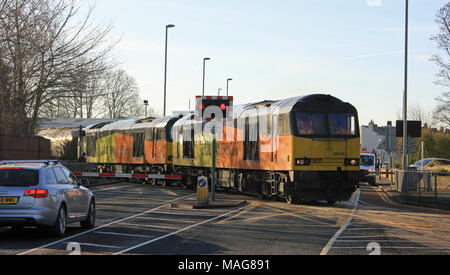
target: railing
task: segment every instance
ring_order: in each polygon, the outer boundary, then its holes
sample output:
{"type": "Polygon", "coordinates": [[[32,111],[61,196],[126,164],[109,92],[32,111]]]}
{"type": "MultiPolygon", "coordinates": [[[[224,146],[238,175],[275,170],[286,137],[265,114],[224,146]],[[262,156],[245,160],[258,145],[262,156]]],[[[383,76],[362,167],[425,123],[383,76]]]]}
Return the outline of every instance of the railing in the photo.
{"type": "Polygon", "coordinates": [[[416,196],[419,200],[423,198],[431,198],[437,201],[440,197],[444,199],[445,198],[450,200],[450,173],[446,172],[447,173],[436,172],[428,170],[393,170],[393,183],[397,191],[407,196],[416,196]]]}

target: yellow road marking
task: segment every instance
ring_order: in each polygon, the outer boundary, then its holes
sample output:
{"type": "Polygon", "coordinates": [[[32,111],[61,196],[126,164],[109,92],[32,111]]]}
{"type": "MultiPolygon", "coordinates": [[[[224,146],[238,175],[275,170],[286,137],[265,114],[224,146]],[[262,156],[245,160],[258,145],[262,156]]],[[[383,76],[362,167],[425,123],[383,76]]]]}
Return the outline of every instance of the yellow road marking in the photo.
{"type": "Polygon", "coordinates": [[[266,205],[261,205],[261,207],[273,210],[280,213],[279,215],[275,215],[275,216],[279,216],[288,215],[312,222],[321,224],[329,226],[335,226],[330,224],[329,223],[323,222],[309,218],[299,215],[297,214],[302,212],[304,211],[300,210],[295,212],[290,212],[282,210],[266,205]]]}
{"type": "Polygon", "coordinates": [[[234,215],[231,216],[223,220],[216,223],[217,224],[225,224],[230,221],[228,220],[234,219],[238,217],[248,213],[250,211],[259,206],[260,206],[261,203],[257,202],[254,202],[248,207],[242,211],[239,212],[234,215]]]}

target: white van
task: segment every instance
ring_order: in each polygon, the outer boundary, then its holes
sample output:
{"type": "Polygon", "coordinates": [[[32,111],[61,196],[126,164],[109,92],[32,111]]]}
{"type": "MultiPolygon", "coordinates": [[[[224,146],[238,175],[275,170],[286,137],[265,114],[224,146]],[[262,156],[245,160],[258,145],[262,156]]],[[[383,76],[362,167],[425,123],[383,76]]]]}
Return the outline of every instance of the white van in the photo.
{"type": "Polygon", "coordinates": [[[370,153],[361,153],[360,167],[362,173],[362,177],[361,181],[369,183],[369,185],[374,186],[376,185],[376,175],[372,173],[376,171],[376,154],[370,153]]]}

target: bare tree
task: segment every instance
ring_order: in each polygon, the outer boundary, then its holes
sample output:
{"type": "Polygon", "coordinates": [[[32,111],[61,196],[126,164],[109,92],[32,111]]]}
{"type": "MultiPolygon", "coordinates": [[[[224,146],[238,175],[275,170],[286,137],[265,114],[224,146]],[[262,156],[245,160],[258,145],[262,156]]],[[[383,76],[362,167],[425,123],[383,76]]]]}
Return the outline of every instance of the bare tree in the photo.
{"type": "Polygon", "coordinates": [[[85,15],[81,15],[82,7],[77,0],[0,0],[3,11],[0,17],[0,48],[2,52],[0,62],[10,69],[8,77],[10,81],[8,94],[9,102],[9,112],[20,121],[27,121],[29,116],[30,125],[28,133],[33,132],[41,107],[67,95],[64,89],[69,78],[79,73],[80,69],[105,60],[108,54],[116,42],[109,42],[108,37],[112,27],[108,25],[91,25],[93,7],[89,7],[85,15]]]}
{"type": "Polygon", "coordinates": [[[439,103],[435,110],[434,116],[434,120],[435,119],[443,125],[448,128],[450,128],[450,92],[444,92],[441,96],[436,99],[439,103]]]}
{"type": "MultiPolygon", "coordinates": [[[[435,83],[447,88],[450,86],[450,63],[449,59],[450,55],[450,1],[445,6],[440,9],[436,16],[436,22],[439,26],[440,33],[431,37],[432,40],[436,41],[439,49],[443,50],[445,57],[438,55],[434,55],[431,60],[435,62],[440,68],[439,74],[437,75],[439,79],[435,83]]],[[[450,128],[450,92],[444,92],[441,96],[436,99],[438,101],[438,105],[434,113],[434,118],[440,123],[445,126],[450,128]]]]}
{"type": "Polygon", "coordinates": [[[137,101],[140,101],[139,91],[135,79],[127,75],[125,71],[120,69],[109,74],[105,79],[105,90],[107,94],[104,98],[105,101],[106,113],[109,118],[120,118],[137,116],[137,115],[141,116],[142,109],[139,110],[139,106],[143,106],[137,101]]]}
{"type": "Polygon", "coordinates": [[[77,118],[89,118],[96,117],[102,114],[103,98],[105,95],[105,87],[103,79],[110,69],[110,65],[106,65],[102,62],[88,63],[82,57],[81,61],[85,64],[80,66],[73,75],[68,76],[65,80],[64,88],[61,88],[56,99],[53,99],[45,104],[41,110],[40,114],[44,116],[51,117],[55,115],[59,117],[77,118]]]}
{"type": "Polygon", "coordinates": [[[426,110],[421,106],[417,103],[408,107],[408,118],[411,120],[420,121],[424,124],[426,124],[430,127],[434,127],[436,124],[434,120],[433,113],[432,111],[428,111],[426,110]]]}

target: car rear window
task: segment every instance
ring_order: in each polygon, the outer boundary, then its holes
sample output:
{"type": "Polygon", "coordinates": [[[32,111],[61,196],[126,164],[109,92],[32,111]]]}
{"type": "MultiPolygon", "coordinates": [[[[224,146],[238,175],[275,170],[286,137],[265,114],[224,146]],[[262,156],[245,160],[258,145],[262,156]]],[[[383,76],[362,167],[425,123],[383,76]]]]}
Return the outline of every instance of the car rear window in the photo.
{"type": "Polygon", "coordinates": [[[39,181],[39,170],[34,170],[18,168],[2,168],[0,171],[0,186],[34,186],[38,185],[39,181]]]}

